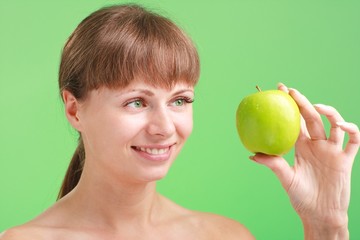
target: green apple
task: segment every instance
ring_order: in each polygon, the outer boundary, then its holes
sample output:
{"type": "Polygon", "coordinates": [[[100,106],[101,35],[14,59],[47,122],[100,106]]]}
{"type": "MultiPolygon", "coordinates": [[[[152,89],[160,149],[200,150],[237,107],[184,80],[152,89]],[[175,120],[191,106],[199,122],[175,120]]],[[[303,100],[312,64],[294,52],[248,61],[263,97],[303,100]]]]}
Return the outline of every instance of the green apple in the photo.
{"type": "Polygon", "coordinates": [[[280,90],[272,90],[262,91],[257,87],[259,91],[244,98],[239,105],[236,114],[236,122],[238,133],[243,144],[248,150],[254,153],[263,153],[269,155],[282,155],[288,152],[294,145],[298,137],[300,130],[300,114],[299,109],[296,103],[290,95],[280,90]]]}

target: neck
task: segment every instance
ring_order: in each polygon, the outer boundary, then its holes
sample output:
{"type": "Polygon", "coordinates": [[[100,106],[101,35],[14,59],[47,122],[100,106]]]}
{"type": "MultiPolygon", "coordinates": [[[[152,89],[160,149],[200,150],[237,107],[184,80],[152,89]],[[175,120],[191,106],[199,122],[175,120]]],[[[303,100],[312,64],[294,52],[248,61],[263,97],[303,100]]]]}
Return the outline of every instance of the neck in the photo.
{"type": "Polygon", "coordinates": [[[157,205],[160,198],[156,191],[156,182],[136,182],[124,181],[124,179],[116,179],[110,175],[106,175],[100,173],[88,172],[85,167],[81,179],[75,189],[69,194],[68,198],[72,203],[74,211],[76,211],[85,219],[89,219],[98,226],[105,225],[114,228],[135,222],[139,225],[149,225],[154,216],[158,216],[157,205]]]}

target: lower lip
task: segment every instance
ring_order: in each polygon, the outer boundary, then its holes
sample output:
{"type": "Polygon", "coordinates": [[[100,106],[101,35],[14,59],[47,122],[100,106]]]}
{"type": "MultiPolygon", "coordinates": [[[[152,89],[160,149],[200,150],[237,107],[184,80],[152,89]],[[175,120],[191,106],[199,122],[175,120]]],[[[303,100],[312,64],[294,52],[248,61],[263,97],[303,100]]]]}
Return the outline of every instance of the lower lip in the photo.
{"type": "Polygon", "coordinates": [[[168,151],[162,154],[156,154],[158,155],[153,154],[150,154],[146,152],[135,149],[133,149],[136,153],[140,155],[143,159],[145,159],[149,161],[156,162],[164,162],[170,159],[172,148],[172,146],[171,146],[168,151]]]}

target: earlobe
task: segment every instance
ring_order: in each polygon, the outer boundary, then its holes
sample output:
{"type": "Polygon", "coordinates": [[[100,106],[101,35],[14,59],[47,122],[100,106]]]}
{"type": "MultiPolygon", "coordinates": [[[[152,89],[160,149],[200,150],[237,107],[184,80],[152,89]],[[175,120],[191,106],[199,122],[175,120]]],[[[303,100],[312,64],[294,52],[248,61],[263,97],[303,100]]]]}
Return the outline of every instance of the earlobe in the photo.
{"type": "Polygon", "coordinates": [[[75,96],[70,92],[66,90],[65,89],[62,93],[63,101],[64,101],[65,113],[67,118],[69,122],[76,130],[80,131],[81,129],[80,119],[79,119],[78,115],[79,107],[79,103],[75,96]]]}

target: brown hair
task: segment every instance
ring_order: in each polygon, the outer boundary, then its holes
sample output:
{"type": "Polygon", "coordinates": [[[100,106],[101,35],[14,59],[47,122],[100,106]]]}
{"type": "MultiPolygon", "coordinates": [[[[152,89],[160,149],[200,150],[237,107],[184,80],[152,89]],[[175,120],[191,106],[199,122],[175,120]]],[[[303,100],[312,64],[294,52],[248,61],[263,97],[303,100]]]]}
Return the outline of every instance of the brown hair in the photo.
{"type": "MultiPolygon", "coordinates": [[[[162,87],[169,88],[180,81],[192,86],[196,85],[199,77],[199,58],[196,48],[188,36],[170,20],[166,18],[137,5],[116,5],[97,10],[82,21],[68,39],[63,50],[59,73],[59,84],[60,92],[65,90],[69,91],[79,100],[84,100],[88,92],[101,87],[116,88],[126,87],[132,81],[139,78],[149,84],[162,87]]],[[[85,159],[85,150],[80,134],[78,146],[72,158],[57,199],[62,198],[76,186],[80,178],[85,159]]]]}

